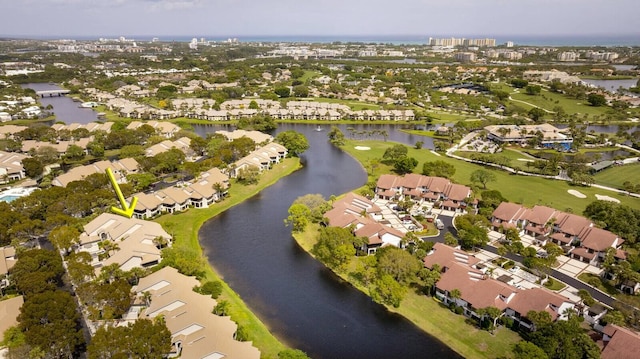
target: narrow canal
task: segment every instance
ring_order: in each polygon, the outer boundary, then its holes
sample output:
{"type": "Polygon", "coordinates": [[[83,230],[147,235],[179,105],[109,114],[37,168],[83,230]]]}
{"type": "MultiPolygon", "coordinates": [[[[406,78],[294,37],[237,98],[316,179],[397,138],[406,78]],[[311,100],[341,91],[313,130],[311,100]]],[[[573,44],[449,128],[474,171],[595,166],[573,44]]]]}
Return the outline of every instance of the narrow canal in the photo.
{"type": "MultiPolygon", "coordinates": [[[[366,174],[354,159],[329,144],[326,135],[327,127],[319,133],[313,125],[280,125],[278,131],[294,129],[307,135],[311,147],[304,155],[305,167],[268,188],[257,196],[229,210],[206,223],[200,231],[201,242],[211,263],[230,286],[236,290],[276,336],[305,351],[313,358],[454,358],[458,355],[436,339],[424,333],[399,316],[389,313],[381,306],[374,303],[366,296],[342,281],[297,246],[283,220],[292,201],[299,196],[310,193],[319,193],[327,198],[333,194],[340,194],[361,186],[366,180],[366,174]]],[[[389,136],[398,141],[403,136],[399,131],[389,136]]],[[[413,141],[406,136],[405,141],[413,141]]]]}

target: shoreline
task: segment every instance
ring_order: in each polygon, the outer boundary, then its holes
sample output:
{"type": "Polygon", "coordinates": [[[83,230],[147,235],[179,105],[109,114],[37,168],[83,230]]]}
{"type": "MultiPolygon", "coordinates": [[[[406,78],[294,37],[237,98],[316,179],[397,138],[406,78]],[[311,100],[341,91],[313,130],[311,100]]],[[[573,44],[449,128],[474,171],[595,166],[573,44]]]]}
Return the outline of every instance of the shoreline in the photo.
{"type": "Polygon", "coordinates": [[[227,300],[230,304],[230,315],[233,321],[244,328],[250,335],[252,344],[260,350],[262,358],[270,358],[277,359],[279,352],[291,347],[280,338],[276,338],[269,330],[268,326],[253,312],[242,299],[224,280],[207,258],[199,241],[199,231],[204,223],[230,208],[258,194],[264,189],[276,183],[282,178],[289,175],[302,167],[300,158],[286,158],[282,163],[276,165],[270,170],[263,173],[258,184],[249,186],[234,184],[229,188],[229,196],[224,200],[215,204],[208,208],[200,209],[191,208],[185,212],[174,214],[165,214],[153,220],[158,223],[173,236],[174,246],[196,251],[206,262],[206,266],[202,268],[205,273],[202,282],[218,280],[223,284],[223,291],[218,300],[227,300]]]}
{"type": "MultiPolygon", "coordinates": [[[[399,315],[425,333],[439,341],[463,358],[470,359],[492,358],[505,356],[510,358],[511,349],[510,345],[522,340],[518,334],[504,327],[500,327],[492,334],[475,326],[468,324],[466,317],[452,313],[450,309],[444,306],[434,298],[416,294],[415,291],[409,290],[398,308],[383,304],[386,310],[399,315]],[[508,348],[499,353],[486,353],[487,349],[505,348],[505,344],[508,348]],[[455,335],[463,330],[467,335],[461,337],[455,335]],[[499,341],[499,336],[506,337],[506,341],[499,341]]],[[[305,231],[298,233],[291,233],[298,246],[313,258],[321,263],[328,270],[338,278],[348,283],[355,289],[370,297],[368,289],[356,281],[347,272],[338,272],[328,267],[316,258],[311,251],[319,225],[309,223],[305,231]]],[[[349,267],[352,267],[354,262],[363,257],[354,257],[349,267]]]]}

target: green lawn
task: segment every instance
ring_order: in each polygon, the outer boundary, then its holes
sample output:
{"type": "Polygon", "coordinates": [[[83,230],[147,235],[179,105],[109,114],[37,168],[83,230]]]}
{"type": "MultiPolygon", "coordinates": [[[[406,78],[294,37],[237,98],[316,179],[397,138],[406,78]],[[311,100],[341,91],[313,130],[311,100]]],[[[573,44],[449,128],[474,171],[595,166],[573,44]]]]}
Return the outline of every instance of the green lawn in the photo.
{"type": "MultiPolygon", "coordinates": [[[[606,113],[609,107],[605,106],[598,107],[590,106],[586,100],[578,100],[569,98],[562,94],[554,93],[542,88],[541,94],[533,96],[525,94],[523,89],[520,89],[519,93],[511,93],[512,98],[530,103],[547,110],[552,111],[554,107],[561,106],[567,114],[588,114],[590,117],[596,115],[601,115],[606,113]],[[542,95],[546,96],[544,99],[542,95]]],[[[517,102],[518,105],[527,106],[527,105],[517,102]]]]}
{"type": "Polygon", "coordinates": [[[613,166],[599,172],[594,176],[597,184],[623,189],[623,182],[629,181],[634,184],[640,184],[640,163],[632,164],[620,166],[613,166]]]}
{"type": "MultiPolygon", "coordinates": [[[[514,168],[518,168],[523,171],[530,173],[536,173],[543,174],[540,170],[531,165],[536,159],[527,153],[521,152],[518,150],[506,148],[501,152],[493,154],[485,153],[483,155],[491,157],[505,157],[509,159],[508,167],[514,168]]],[[[475,152],[467,151],[458,151],[454,154],[466,158],[471,158],[475,152]]]]}
{"type": "MultiPolygon", "coordinates": [[[[591,187],[578,187],[570,186],[567,182],[529,176],[511,174],[495,169],[450,158],[443,155],[438,156],[425,149],[418,150],[409,146],[409,156],[417,159],[419,163],[414,172],[420,173],[424,162],[429,161],[441,160],[456,166],[456,172],[452,179],[458,183],[471,185],[470,176],[472,172],[478,169],[484,169],[495,174],[496,181],[487,183],[487,189],[499,190],[505,198],[512,202],[520,203],[527,206],[532,206],[538,204],[545,205],[562,210],[570,208],[576,213],[582,213],[588,204],[596,200],[595,195],[600,194],[610,196],[633,208],[640,209],[640,199],[624,196],[617,193],[591,187]],[[581,199],[569,194],[568,189],[575,189],[585,194],[588,198],[581,199]]],[[[397,143],[377,141],[362,141],[348,140],[342,148],[363,164],[367,164],[371,160],[377,160],[381,159],[385,149],[397,143]],[[356,150],[354,146],[364,146],[372,148],[367,151],[356,150]]],[[[369,179],[376,179],[380,174],[392,172],[388,166],[380,165],[369,179]]]]}
{"type": "Polygon", "coordinates": [[[309,80],[311,79],[316,78],[321,76],[321,73],[317,71],[307,70],[304,73],[304,74],[299,80],[305,83],[309,80]]]}
{"type": "Polygon", "coordinates": [[[434,123],[452,123],[457,122],[461,120],[465,120],[478,118],[470,115],[460,114],[448,112],[433,110],[424,110],[428,115],[435,119],[434,123]]]}
{"type": "MultiPolygon", "coordinates": [[[[165,230],[173,235],[174,241],[174,246],[185,246],[203,253],[198,240],[198,232],[201,226],[209,219],[257,194],[263,189],[275,183],[281,178],[295,171],[301,166],[298,158],[290,158],[275,166],[269,171],[263,173],[258,184],[249,186],[234,184],[230,187],[228,198],[223,201],[205,209],[193,209],[177,214],[166,214],[154,220],[162,225],[165,230]]],[[[232,319],[247,330],[253,343],[261,352],[261,358],[269,358],[274,359],[278,358],[278,353],[287,347],[271,334],[266,326],[249,309],[239,296],[225,282],[223,292],[219,300],[223,299],[230,302],[230,312],[232,319]]],[[[207,266],[205,280],[222,280],[220,276],[211,266],[207,266]]]]}
{"type": "MultiPolygon", "coordinates": [[[[399,308],[385,306],[389,311],[397,313],[408,319],[418,327],[436,338],[465,358],[487,358],[510,357],[513,345],[522,339],[517,333],[503,327],[498,328],[493,336],[487,331],[478,329],[475,325],[469,324],[466,317],[452,313],[450,309],[442,305],[434,299],[410,290],[406,295],[399,308]]],[[[300,246],[308,252],[312,248],[316,240],[316,235],[319,227],[316,223],[308,226],[306,231],[301,233],[295,233],[294,237],[300,246]]],[[[349,282],[359,290],[368,295],[368,290],[357,282],[347,273],[337,273],[340,277],[349,282]]],[[[354,257],[348,268],[356,268],[356,262],[364,257],[354,257]]]]}

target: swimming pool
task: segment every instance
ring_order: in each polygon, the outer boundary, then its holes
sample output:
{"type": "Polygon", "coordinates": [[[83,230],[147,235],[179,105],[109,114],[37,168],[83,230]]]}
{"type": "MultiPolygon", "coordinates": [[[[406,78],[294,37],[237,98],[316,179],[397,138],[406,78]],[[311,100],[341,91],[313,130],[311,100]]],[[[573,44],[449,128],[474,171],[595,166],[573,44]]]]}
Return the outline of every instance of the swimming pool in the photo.
{"type": "Polygon", "coordinates": [[[9,195],[3,195],[1,196],[0,197],[0,201],[9,202],[11,202],[16,199],[20,197],[21,196],[9,195]]]}
{"type": "Polygon", "coordinates": [[[16,188],[10,188],[4,191],[0,192],[0,201],[9,202],[11,202],[18,198],[29,195],[30,194],[37,189],[33,188],[26,188],[18,187],[16,188]]]}

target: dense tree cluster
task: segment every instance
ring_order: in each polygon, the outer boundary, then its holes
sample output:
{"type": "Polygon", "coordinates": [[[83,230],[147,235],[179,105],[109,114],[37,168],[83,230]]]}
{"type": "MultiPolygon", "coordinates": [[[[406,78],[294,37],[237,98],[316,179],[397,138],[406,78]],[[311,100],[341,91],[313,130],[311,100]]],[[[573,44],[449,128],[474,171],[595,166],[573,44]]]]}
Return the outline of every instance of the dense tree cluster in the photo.
{"type": "Polygon", "coordinates": [[[422,174],[427,176],[431,176],[447,178],[452,178],[456,171],[456,169],[454,165],[441,160],[434,161],[428,161],[423,164],[422,174]]]}
{"type": "Polygon", "coordinates": [[[60,256],[57,252],[41,249],[31,249],[20,252],[16,264],[10,272],[19,293],[24,295],[25,301],[18,317],[19,326],[14,330],[13,341],[9,346],[10,356],[19,356],[24,352],[38,353],[44,357],[56,358],[71,357],[77,354],[84,342],[80,324],[80,318],[75,301],[69,293],[61,289],[64,270],[60,256]],[[19,338],[24,337],[24,342],[19,338]]]}
{"type": "Polygon", "coordinates": [[[298,156],[308,149],[309,145],[308,141],[304,135],[296,131],[290,130],[288,131],[280,132],[275,139],[276,142],[281,144],[287,149],[290,156],[298,156]]]}
{"type": "Polygon", "coordinates": [[[412,157],[408,157],[408,149],[405,145],[398,144],[391,147],[388,147],[385,151],[382,158],[383,162],[393,166],[395,172],[399,174],[404,174],[411,173],[418,163],[416,159],[412,157]]]}
{"type": "Polygon", "coordinates": [[[87,349],[87,356],[91,359],[132,358],[139,358],[158,359],[165,358],[171,350],[171,334],[165,325],[162,315],[152,320],[144,319],[140,319],[126,326],[108,327],[100,327],[96,332],[90,344],[87,349]]]}
{"type": "Polygon", "coordinates": [[[457,234],[459,242],[463,249],[481,248],[487,244],[489,240],[488,235],[488,229],[490,224],[486,217],[480,215],[466,214],[464,215],[455,217],[455,223],[457,230],[457,234]]]}

